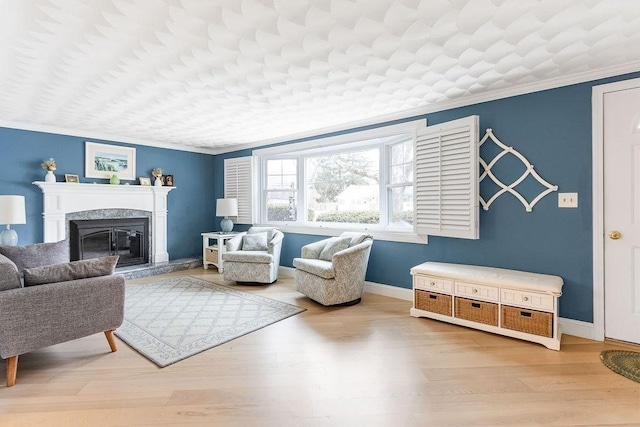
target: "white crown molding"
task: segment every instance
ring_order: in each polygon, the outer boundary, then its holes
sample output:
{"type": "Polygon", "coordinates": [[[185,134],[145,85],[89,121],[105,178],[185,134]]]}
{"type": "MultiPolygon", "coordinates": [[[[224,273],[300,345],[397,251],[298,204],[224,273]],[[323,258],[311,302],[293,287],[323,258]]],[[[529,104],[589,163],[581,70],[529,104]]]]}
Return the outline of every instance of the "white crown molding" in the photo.
{"type": "Polygon", "coordinates": [[[183,145],[136,138],[130,138],[103,132],[95,132],[78,130],[56,126],[0,120],[0,127],[73,136],[90,139],[98,139],[108,141],[117,142],[212,155],[217,155],[303,139],[317,137],[336,132],[342,132],[364,127],[400,120],[404,120],[442,111],[551,89],[576,84],[617,76],[640,71],[640,60],[619,66],[614,66],[597,70],[548,79],[539,82],[519,85],[507,88],[462,97],[395,113],[383,115],[357,121],[347,122],[331,126],[259,141],[242,144],[208,148],[183,145]]]}

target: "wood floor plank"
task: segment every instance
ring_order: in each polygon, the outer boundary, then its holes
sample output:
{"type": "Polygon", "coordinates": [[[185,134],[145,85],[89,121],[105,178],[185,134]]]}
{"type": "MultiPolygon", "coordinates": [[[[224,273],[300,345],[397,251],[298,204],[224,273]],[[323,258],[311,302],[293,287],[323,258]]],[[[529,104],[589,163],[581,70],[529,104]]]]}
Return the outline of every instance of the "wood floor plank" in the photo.
{"type": "Polygon", "coordinates": [[[261,426],[391,426],[497,426],[640,425],[640,385],[609,370],[599,360],[600,351],[611,348],[630,349],[625,343],[596,342],[570,336],[563,337],[561,352],[551,351],[543,346],[428,319],[409,317],[410,302],[365,293],[361,303],[353,307],[329,308],[318,305],[295,291],[291,278],[282,277],[274,284],[266,286],[242,286],[226,281],[213,270],[196,269],[129,281],[127,287],[188,275],[304,307],[307,311],[161,369],[118,339],[118,352],[111,353],[102,333],[21,355],[17,383],[13,388],[0,387],[0,425],[35,426],[261,426]]]}

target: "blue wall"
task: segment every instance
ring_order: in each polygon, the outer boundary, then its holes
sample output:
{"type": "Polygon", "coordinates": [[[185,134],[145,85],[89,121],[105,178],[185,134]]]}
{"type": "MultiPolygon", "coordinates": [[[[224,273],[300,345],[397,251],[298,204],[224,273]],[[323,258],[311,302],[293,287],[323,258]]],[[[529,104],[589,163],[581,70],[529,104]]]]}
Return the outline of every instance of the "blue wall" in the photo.
{"type": "MultiPolygon", "coordinates": [[[[640,77],[640,73],[523,95],[439,112],[411,119],[426,117],[428,126],[471,115],[479,115],[481,134],[489,127],[504,144],[516,148],[532,163],[543,178],[559,187],[558,192],[579,192],[579,209],[559,209],[557,192],[546,196],[528,213],[514,196],[507,194],[497,199],[488,211],[480,210],[480,240],[430,237],[427,245],[378,241],[373,244],[366,280],[406,288],[411,288],[410,267],[428,261],[453,262],[523,270],[561,276],[565,283],[560,303],[560,316],[587,322],[593,322],[592,187],[592,124],[591,93],[594,85],[631,78],[640,77]]],[[[293,258],[299,256],[302,245],[325,238],[321,236],[287,233],[284,240],[281,265],[291,266],[293,258]]],[[[493,171],[503,182],[510,183],[525,170],[521,162],[503,159],[493,171]]],[[[215,156],[216,198],[223,196],[223,158],[251,155],[250,150],[215,156]]],[[[543,188],[529,177],[519,189],[530,202],[543,188]]],[[[491,159],[496,152],[493,145],[485,144],[481,150],[481,157],[491,159]]],[[[497,188],[483,182],[481,193],[487,200],[497,188]]],[[[309,138],[289,142],[302,142],[309,138]]]]}
{"type": "MultiPolygon", "coordinates": [[[[150,171],[155,167],[162,167],[165,172],[174,175],[174,184],[177,188],[170,192],[168,198],[168,251],[171,259],[201,256],[202,248],[201,232],[213,229],[215,208],[213,156],[209,155],[90,139],[90,141],[126,146],[134,146],[136,150],[136,176],[151,176],[150,171]]],[[[13,226],[19,234],[19,244],[43,242],[43,198],[41,190],[31,183],[35,181],[43,181],[46,172],[41,168],[41,162],[52,157],[57,161],[57,181],[64,181],[64,173],[77,174],[82,182],[94,182],[107,183],[107,180],[84,178],[85,138],[37,132],[0,128],[0,194],[17,194],[26,196],[27,224],[13,226]]],[[[133,185],[138,181],[128,181],[133,185]]]]}

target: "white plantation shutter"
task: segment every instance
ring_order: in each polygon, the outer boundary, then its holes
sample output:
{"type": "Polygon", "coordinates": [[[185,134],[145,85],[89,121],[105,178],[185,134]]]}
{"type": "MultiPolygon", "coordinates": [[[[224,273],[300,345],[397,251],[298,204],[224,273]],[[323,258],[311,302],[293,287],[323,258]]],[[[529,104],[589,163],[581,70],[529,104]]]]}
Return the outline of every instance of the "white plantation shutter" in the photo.
{"type": "Polygon", "coordinates": [[[224,160],[224,198],[236,198],[238,202],[238,215],[234,222],[240,224],[253,224],[252,193],[252,157],[245,157],[233,158],[224,160]]]}
{"type": "Polygon", "coordinates": [[[417,130],[415,152],[415,193],[414,197],[415,227],[416,234],[476,239],[480,238],[478,222],[479,212],[478,152],[479,116],[472,116],[417,130]]]}

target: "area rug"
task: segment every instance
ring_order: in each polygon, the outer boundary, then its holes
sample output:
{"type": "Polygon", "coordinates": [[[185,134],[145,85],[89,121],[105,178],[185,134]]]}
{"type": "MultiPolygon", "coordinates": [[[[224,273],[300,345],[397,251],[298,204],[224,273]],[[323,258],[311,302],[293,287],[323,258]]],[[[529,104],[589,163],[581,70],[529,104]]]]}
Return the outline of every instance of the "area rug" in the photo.
{"type": "Polygon", "coordinates": [[[605,350],[600,353],[600,358],[604,364],[606,366],[615,372],[627,378],[640,383],[640,352],[617,350],[605,350]]]}
{"type": "Polygon", "coordinates": [[[125,297],[124,324],[114,333],[127,344],[160,367],[164,367],[304,311],[303,308],[195,278],[186,276],[149,284],[127,286],[125,297]]]}

